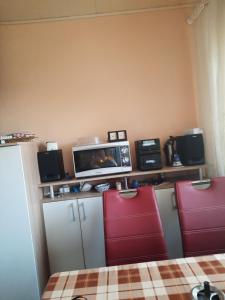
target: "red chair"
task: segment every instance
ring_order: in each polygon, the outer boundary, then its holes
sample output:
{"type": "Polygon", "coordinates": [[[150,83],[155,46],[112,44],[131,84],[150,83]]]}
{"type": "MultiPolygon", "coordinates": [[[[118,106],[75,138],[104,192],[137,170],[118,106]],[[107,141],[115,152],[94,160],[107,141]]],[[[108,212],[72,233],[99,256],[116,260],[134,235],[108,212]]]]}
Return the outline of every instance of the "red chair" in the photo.
{"type": "Polygon", "coordinates": [[[103,196],[104,214],[105,245],[106,249],[106,261],[108,266],[113,265],[117,265],[164,259],[168,259],[161,222],[157,205],[155,193],[153,187],[148,186],[139,188],[136,195],[132,198],[128,198],[122,197],[118,191],[112,190],[105,192],[103,196]]]}
{"type": "Polygon", "coordinates": [[[204,189],[198,189],[192,185],[192,182],[188,181],[180,182],[176,183],[176,191],[178,210],[181,228],[183,245],[184,257],[191,256],[208,255],[216,253],[225,253],[225,177],[220,177],[211,180],[210,188],[204,189]]]}

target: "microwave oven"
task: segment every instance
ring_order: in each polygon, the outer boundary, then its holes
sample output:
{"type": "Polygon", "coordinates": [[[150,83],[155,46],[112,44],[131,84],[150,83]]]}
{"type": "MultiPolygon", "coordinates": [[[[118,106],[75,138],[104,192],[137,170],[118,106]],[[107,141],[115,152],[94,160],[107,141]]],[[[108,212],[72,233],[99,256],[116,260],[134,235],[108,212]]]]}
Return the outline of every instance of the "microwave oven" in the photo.
{"type": "Polygon", "coordinates": [[[79,146],[75,146],[72,148],[73,158],[75,177],[79,178],[82,177],[96,176],[110,174],[127,172],[132,171],[131,159],[129,141],[119,141],[121,142],[116,142],[101,144],[87,145],[79,146]]]}

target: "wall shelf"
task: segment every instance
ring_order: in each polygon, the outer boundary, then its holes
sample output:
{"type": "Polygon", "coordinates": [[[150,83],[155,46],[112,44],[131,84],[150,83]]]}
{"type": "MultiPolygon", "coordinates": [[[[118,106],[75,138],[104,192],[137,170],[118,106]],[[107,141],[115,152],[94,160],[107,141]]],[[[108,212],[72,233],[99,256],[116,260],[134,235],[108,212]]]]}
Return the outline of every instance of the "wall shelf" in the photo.
{"type": "MultiPolygon", "coordinates": [[[[54,198],[44,197],[42,200],[43,203],[47,203],[55,201],[62,201],[74,199],[80,199],[94,197],[101,196],[102,194],[102,193],[95,191],[91,191],[89,192],[85,192],[69,193],[61,194],[57,196],[54,196],[54,198]]],[[[162,183],[154,186],[155,191],[156,190],[172,188],[174,187],[174,184],[170,182],[164,182],[162,183]]],[[[131,188],[125,190],[123,189],[119,192],[122,194],[129,194],[137,191],[137,189],[131,188]]]]}
{"type": "Polygon", "coordinates": [[[206,165],[196,165],[192,166],[170,167],[163,167],[162,169],[149,171],[133,171],[128,173],[112,174],[104,176],[80,178],[79,179],[75,178],[70,180],[65,180],[50,182],[42,183],[37,186],[40,188],[44,188],[49,187],[50,191],[51,198],[53,199],[54,197],[54,187],[65,185],[70,185],[82,183],[87,182],[91,182],[103,180],[121,178],[125,180],[126,183],[128,178],[141,176],[162,174],[160,175],[162,175],[170,173],[175,173],[191,171],[198,170],[199,174],[199,179],[201,180],[203,179],[203,175],[206,168],[206,165]]]}

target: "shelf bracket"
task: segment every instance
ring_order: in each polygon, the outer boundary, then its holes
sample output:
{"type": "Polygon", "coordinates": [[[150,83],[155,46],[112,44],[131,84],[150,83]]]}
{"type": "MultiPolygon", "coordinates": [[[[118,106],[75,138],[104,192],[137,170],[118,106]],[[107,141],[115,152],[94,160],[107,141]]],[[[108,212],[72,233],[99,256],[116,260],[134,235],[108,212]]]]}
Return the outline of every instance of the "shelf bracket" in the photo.
{"type": "Polygon", "coordinates": [[[50,193],[51,200],[52,199],[54,199],[54,189],[52,185],[50,185],[49,187],[50,193]]]}
{"type": "Polygon", "coordinates": [[[199,179],[202,180],[203,180],[203,170],[200,166],[199,171],[199,179]]]}
{"type": "Polygon", "coordinates": [[[128,188],[128,182],[127,177],[124,177],[124,187],[126,191],[128,188]]]}

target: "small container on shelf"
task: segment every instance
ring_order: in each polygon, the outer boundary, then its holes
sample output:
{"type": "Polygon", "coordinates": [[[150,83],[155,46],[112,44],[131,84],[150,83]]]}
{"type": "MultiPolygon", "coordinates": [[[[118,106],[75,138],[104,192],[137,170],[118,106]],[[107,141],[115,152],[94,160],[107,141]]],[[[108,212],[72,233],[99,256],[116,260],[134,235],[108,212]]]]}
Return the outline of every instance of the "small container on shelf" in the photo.
{"type": "Polygon", "coordinates": [[[116,184],[116,189],[119,191],[123,190],[122,189],[122,185],[120,181],[117,181],[116,184]]]}
{"type": "Polygon", "coordinates": [[[80,191],[83,192],[89,192],[92,188],[92,184],[86,182],[84,183],[80,183],[80,191]]]}
{"type": "Polygon", "coordinates": [[[101,193],[108,190],[110,187],[110,183],[102,183],[104,184],[99,184],[95,186],[96,191],[101,193]]]}
{"type": "Polygon", "coordinates": [[[71,187],[71,192],[74,193],[79,193],[80,191],[80,186],[79,185],[75,185],[71,187]]]}
{"type": "Polygon", "coordinates": [[[136,188],[140,187],[140,184],[138,180],[133,180],[131,183],[131,187],[132,189],[136,189],[136,188]]]}
{"type": "Polygon", "coordinates": [[[59,193],[61,194],[65,194],[70,192],[70,188],[69,185],[63,185],[63,186],[59,188],[59,193]]]}

